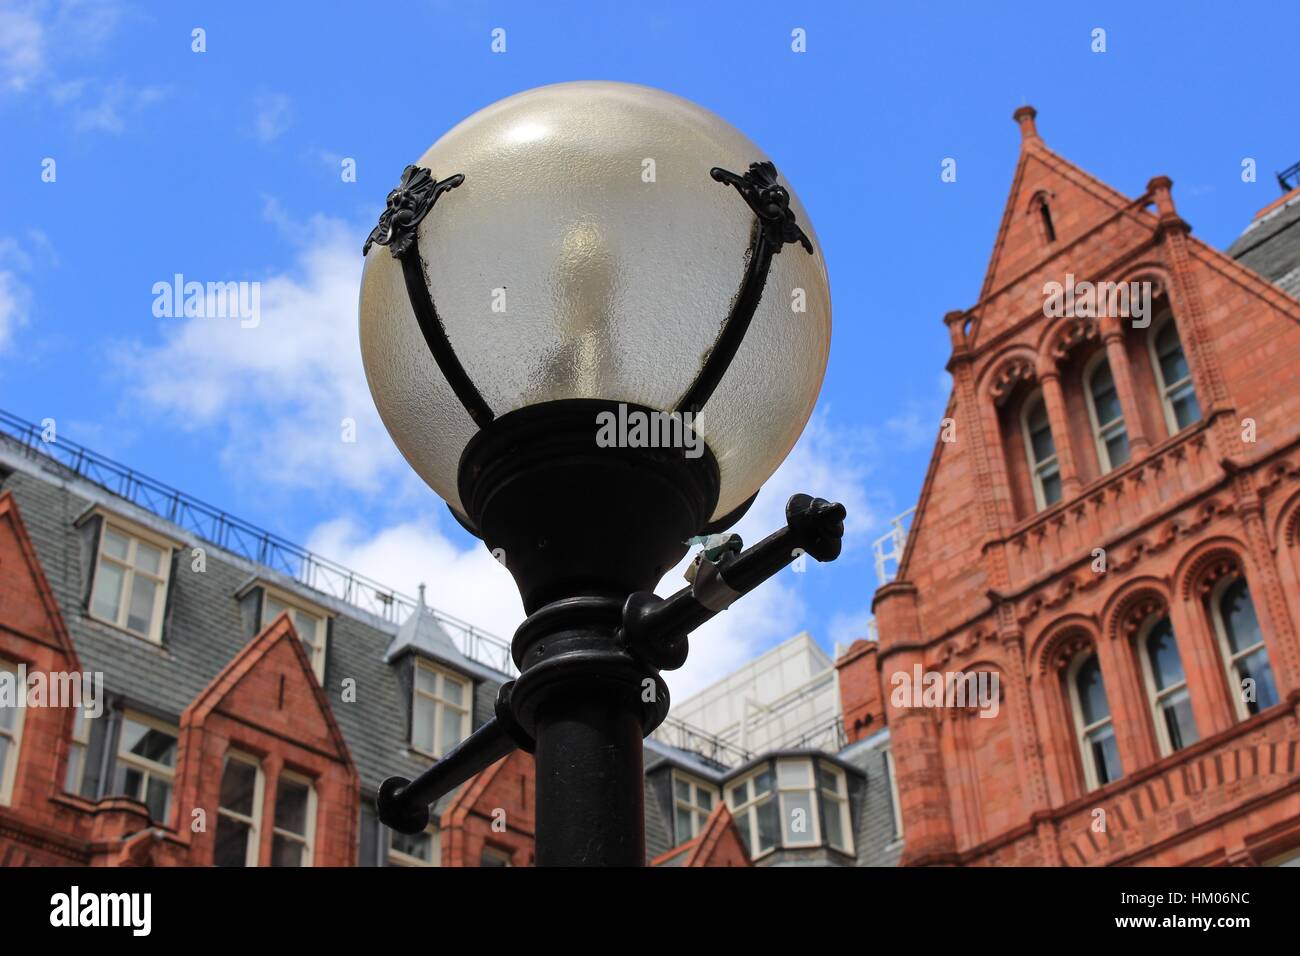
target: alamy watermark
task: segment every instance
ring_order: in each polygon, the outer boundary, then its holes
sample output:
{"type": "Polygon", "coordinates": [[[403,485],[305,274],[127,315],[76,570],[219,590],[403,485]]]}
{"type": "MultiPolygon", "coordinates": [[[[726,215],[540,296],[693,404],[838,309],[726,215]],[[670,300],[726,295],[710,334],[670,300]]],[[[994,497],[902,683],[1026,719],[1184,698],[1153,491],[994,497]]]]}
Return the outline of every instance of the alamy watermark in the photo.
{"type": "Polygon", "coordinates": [[[1114,317],[1134,320],[1132,324],[1134,328],[1145,329],[1151,324],[1152,315],[1153,281],[1111,282],[1076,281],[1073,273],[1067,273],[1065,283],[1052,281],[1044,284],[1043,293],[1046,297],[1043,309],[1045,316],[1051,318],[1071,317],[1086,318],[1114,317]]]}
{"type": "Polygon", "coordinates": [[[176,273],[171,282],[160,281],[153,284],[153,316],[160,318],[238,318],[242,328],[256,328],[260,323],[260,281],[238,281],[210,282],[186,281],[182,273],[176,273]]]}
{"type": "Polygon", "coordinates": [[[682,448],[686,458],[699,458],[703,453],[703,441],[694,426],[698,416],[691,412],[677,412],[649,411],[630,407],[625,403],[620,403],[617,411],[602,411],[596,415],[597,430],[596,445],[602,448],[682,448]]]}
{"type": "Polygon", "coordinates": [[[918,662],[911,672],[895,671],[889,680],[893,688],[890,705],[900,709],[921,708],[978,708],[980,718],[996,718],[1000,708],[1000,677],[996,671],[970,671],[952,672],[924,671],[918,662]]]}
{"type": "Polygon", "coordinates": [[[0,670],[0,708],[69,708],[83,710],[87,719],[96,719],[102,716],[104,707],[104,676],[102,672],[60,672],[28,671],[26,664],[19,664],[14,671],[0,670]]]}

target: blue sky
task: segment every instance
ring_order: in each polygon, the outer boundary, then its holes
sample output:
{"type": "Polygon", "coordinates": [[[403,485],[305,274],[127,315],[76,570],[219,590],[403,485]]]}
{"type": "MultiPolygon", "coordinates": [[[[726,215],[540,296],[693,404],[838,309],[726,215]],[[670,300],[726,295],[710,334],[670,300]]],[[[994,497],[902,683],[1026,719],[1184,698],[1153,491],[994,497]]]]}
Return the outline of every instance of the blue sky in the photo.
{"type": "Polygon", "coordinates": [[[1300,16],[1292,4],[926,4],[736,2],[311,4],[0,0],[0,406],[29,420],[55,419],[60,433],[408,591],[426,580],[432,602],[508,637],[520,614],[506,574],[457,527],[391,448],[360,377],[355,315],[361,244],[402,168],[463,116],[518,90],[570,79],[613,79],[659,86],[710,107],[760,144],[798,191],[819,233],[831,277],[835,330],[825,387],[810,430],[742,530],[749,540],[774,528],[784,496],[795,489],[840,497],[853,507],[845,556],[834,565],[786,573],[702,631],[673,690],[687,692],[802,628],[826,646],[861,635],[875,582],[869,545],[890,516],[915,503],[947,393],[945,311],[974,304],[1019,150],[1012,109],[1030,101],[1047,145],[1130,196],[1158,172],[1172,176],[1179,209],[1205,241],[1223,248],[1279,190],[1271,174],[1300,159],[1293,49],[1300,16]],[[152,285],[180,273],[199,280],[262,282],[263,323],[154,317],[152,285]],[[357,442],[340,441],[340,418],[357,419],[357,442]],[[1255,158],[1260,181],[1241,182],[1241,161],[1255,158]],[[940,182],[940,163],[957,159],[957,182],[940,182]],[[506,30],[506,53],[490,52],[491,30],[506,30]],[[806,30],[807,53],[791,51],[791,30],[806,30]],[[191,51],[193,28],[206,29],[206,53],[191,51]],[[342,159],[356,160],[357,182],[341,181],[342,159]],[[1106,30],[1106,52],[1090,51],[1096,27],[1106,30]],[[42,182],[44,159],[55,159],[56,181],[42,182]]]}

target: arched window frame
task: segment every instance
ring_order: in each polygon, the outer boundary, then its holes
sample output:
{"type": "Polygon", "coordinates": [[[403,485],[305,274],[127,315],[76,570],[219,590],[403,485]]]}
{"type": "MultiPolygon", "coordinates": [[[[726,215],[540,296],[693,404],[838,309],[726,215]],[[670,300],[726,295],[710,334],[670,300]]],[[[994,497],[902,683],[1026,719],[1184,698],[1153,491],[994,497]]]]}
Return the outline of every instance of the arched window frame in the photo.
{"type": "MultiPolygon", "coordinates": [[[[1137,631],[1135,647],[1155,728],[1160,754],[1166,757],[1177,751],[1170,737],[1164,711],[1165,701],[1182,691],[1190,694],[1185,663],[1182,659],[1182,648],[1171,621],[1170,631],[1183,673],[1181,681],[1163,689],[1157,688],[1156,677],[1149,655],[1147,644],[1153,630],[1160,622],[1169,619],[1168,609],[1149,614],[1137,631]]],[[[1199,731],[1193,719],[1193,728],[1199,740],[1199,731]]],[[[1193,744],[1195,740],[1185,742],[1184,747],[1193,744]]]]}
{"type": "MultiPolygon", "coordinates": [[[[1075,731],[1075,745],[1083,767],[1086,791],[1092,791],[1104,785],[1101,781],[1090,744],[1090,734],[1107,726],[1115,733],[1114,717],[1109,700],[1110,694],[1106,692],[1107,716],[1090,724],[1084,724],[1084,712],[1077,685],[1077,676],[1084,665],[1090,658],[1097,658],[1100,672],[1100,659],[1095,647],[1090,647],[1077,653],[1071,661],[1065,672],[1071,715],[1075,731]]],[[[1122,779],[1123,773],[1121,764],[1119,776],[1113,779],[1122,779]]],[[[1102,673],[1102,686],[1105,691],[1105,677],[1102,673]]]]}
{"type": "Polygon", "coordinates": [[[1159,393],[1168,434],[1172,436],[1193,425],[1195,421],[1189,422],[1184,426],[1179,425],[1171,396],[1182,389],[1190,389],[1198,410],[1203,414],[1191,372],[1191,364],[1187,357],[1186,346],[1182,339],[1181,330],[1176,323],[1171,310],[1165,307],[1153,323],[1146,338],[1148,354],[1159,393]],[[1180,349],[1188,366],[1188,376],[1173,383],[1166,381],[1157,346],[1157,341],[1171,323],[1178,337],[1180,349]]]}
{"type": "Polygon", "coordinates": [[[1095,449],[1102,474],[1108,473],[1131,459],[1118,463],[1112,461],[1107,442],[1120,433],[1124,435],[1127,444],[1128,428],[1122,410],[1116,418],[1103,424],[1100,420],[1094,396],[1093,380],[1102,367],[1106,368],[1111,377],[1112,387],[1118,393],[1113,371],[1110,367],[1106,351],[1102,349],[1097,351],[1085,365],[1083,371],[1082,382],[1095,449]]]}
{"type": "Polygon", "coordinates": [[[1243,650],[1234,653],[1228,638],[1226,623],[1223,618],[1221,604],[1226,591],[1238,581],[1244,581],[1253,607],[1257,623],[1259,622],[1258,607],[1254,606],[1254,597],[1244,571],[1239,569],[1234,573],[1226,574],[1216,582],[1210,592],[1208,606],[1211,622],[1218,643],[1228,682],[1230,697],[1239,720],[1246,720],[1251,716],[1248,705],[1241,697],[1242,678],[1238,666],[1238,662],[1263,648],[1275,683],[1277,674],[1273,670],[1272,658],[1268,654],[1267,643],[1264,637],[1262,623],[1259,627],[1259,641],[1243,650]]]}
{"type": "Polygon", "coordinates": [[[1056,448],[1056,435],[1052,433],[1050,419],[1047,425],[1053,448],[1052,454],[1039,461],[1035,457],[1034,447],[1029,424],[1030,413],[1041,405],[1043,409],[1043,414],[1047,418],[1047,411],[1045,399],[1041,389],[1037,389],[1026,397],[1021,407],[1019,419],[1026,457],[1030,471],[1031,483],[1037,510],[1041,511],[1060,500],[1060,494],[1054,501],[1048,502],[1043,478],[1056,475],[1059,483],[1059,460],[1056,448]]]}

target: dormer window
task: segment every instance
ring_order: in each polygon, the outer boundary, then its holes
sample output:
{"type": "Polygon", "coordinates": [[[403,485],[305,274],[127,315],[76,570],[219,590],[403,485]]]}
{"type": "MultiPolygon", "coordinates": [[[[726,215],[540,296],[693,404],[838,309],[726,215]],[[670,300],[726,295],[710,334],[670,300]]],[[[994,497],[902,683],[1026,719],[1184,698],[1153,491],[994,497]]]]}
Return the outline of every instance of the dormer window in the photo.
{"type": "Polygon", "coordinates": [[[440,759],[468,736],[470,731],[470,706],[472,687],[470,681],[420,659],[415,666],[412,724],[412,748],[440,759]]]}
{"type": "Polygon", "coordinates": [[[100,531],[89,609],[90,615],[94,618],[157,644],[162,641],[162,625],[171,561],[172,543],[132,525],[104,518],[100,531]]]}
{"type": "Polygon", "coordinates": [[[309,608],[304,602],[295,602],[283,593],[264,587],[260,629],[264,629],[272,623],[279,614],[288,611],[295,630],[302,641],[317,679],[323,683],[328,633],[328,618],[322,610],[309,608]]]}

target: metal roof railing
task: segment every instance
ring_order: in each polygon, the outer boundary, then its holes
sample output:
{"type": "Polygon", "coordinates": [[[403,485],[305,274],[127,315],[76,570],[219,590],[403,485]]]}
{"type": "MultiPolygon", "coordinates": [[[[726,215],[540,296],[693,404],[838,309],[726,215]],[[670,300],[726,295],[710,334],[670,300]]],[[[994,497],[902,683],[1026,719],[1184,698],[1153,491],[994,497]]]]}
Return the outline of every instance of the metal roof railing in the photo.
{"type": "MultiPolygon", "coordinates": [[[[29,457],[43,456],[78,476],[188,531],[215,546],[290,577],[298,583],[367,612],[387,622],[400,625],[417,609],[417,600],[264,529],[65,438],[46,441],[46,429],[0,409],[0,439],[29,457]]],[[[457,618],[425,606],[467,658],[508,675],[516,673],[508,642],[457,618]]]]}

